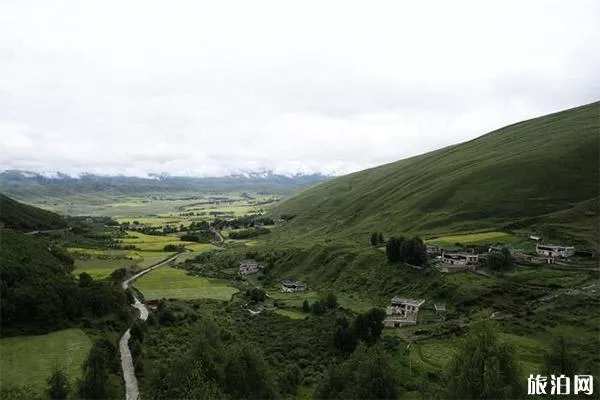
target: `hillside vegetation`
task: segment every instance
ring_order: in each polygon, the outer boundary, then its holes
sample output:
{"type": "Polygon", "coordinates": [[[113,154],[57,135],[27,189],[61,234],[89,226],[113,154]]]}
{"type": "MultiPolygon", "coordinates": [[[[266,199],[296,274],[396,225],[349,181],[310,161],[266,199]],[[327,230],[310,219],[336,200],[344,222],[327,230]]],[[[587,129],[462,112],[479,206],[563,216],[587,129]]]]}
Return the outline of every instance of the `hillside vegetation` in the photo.
{"type": "Polygon", "coordinates": [[[0,194],[0,222],[6,227],[24,231],[39,230],[48,230],[64,228],[67,224],[65,220],[59,215],[52,212],[18,202],[5,195],[0,194]]]}
{"type": "Polygon", "coordinates": [[[327,237],[364,240],[373,231],[382,231],[387,234],[408,233],[429,236],[500,228],[546,230],[554,232],[551,236],[568,237],[572,242],[598,243],[598,224],[600,102],[590,104],[508,126],[470,141],[407,159],[337,178],[307,190],[277,205],[273,210],[274,215],[296,215],[281,231],[282,238],[310,238],[327,237]]]}

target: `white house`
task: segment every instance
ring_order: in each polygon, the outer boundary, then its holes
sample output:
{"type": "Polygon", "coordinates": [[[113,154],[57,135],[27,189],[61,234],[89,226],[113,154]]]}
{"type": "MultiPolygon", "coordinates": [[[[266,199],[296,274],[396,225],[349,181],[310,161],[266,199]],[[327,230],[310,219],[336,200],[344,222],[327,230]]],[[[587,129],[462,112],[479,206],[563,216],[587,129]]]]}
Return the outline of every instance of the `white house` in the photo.
{"type": "Polygon", "coordinates": [[[257,273],[262,267],[257,261],[253,260],[245,260],[240,262],[239,269],[239,274],[243,276],[255,273],[257,273]]]}
{"type": "Polygon", "coordinates": [[[474,254],[452,253],[442,253],[441,259],[442,263],[450,264],[455,265],[467,265],[476,264],[478,261],[478,255],[474,254]]]}
{"type": "Polygon", "coordinates": [[[548,245],[544,245],[536,244],[536,254],[549,257],[560,257],[565,258],[569,257],[573,255],[575,251],[575,247],[571,246],[562,246],[548,245]]]}
{"type": "Polygon", "coordinates": [[[281,290],[283,292],[292,292],[303,291],[308,290],[308,285],[300,281],[293,280],[289,279],[284,279],[283,281],[282,279],[281,290]]]}
{"type": "Polygon", "coordinates": [[[417,323],[417,318],[420,306],[424,304],[426,300],[418,299],[411,299],[395,297],[391,299],[391,304],[386,309],[386,317],[384,321],[384,326],[389,327],[400,327],[406,325],[413,325],[417,323]]]}

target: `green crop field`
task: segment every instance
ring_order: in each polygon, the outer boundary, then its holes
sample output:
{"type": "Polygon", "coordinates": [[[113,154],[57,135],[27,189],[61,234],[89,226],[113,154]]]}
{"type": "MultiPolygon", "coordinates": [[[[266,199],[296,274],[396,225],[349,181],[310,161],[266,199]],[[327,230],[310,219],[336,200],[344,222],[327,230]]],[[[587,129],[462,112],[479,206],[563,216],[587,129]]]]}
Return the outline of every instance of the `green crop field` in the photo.
{"type": "Polygon", "coordinates": [[[504,232],[493,231],[489,232],[484,232],[460,235],[445,236],[427,240],[425,242],[438,245],[453,245],[457,243],[465,244],[467,245],[474,244],[515,243],[523,239],[504,232]]]}
{"type": "MultiPolygon", "coordinates": [[[[155,251],[119,250],[110,249],[104,250],[80,248],[69,248],[68,250],[75,260],[73,275],[77,275],[83,272],[87,273],[95,279],[103,279],[107,277],[116,269],[123,267],[132,267],[140,269],[149,267],[173,255],[174,252],[155,251]]],[[[195,243],[190,245],[194,248],[194,254],[212,247],[208,244],[199,244],[195,243]]],[[[150,242],[150,244],[162,243],[160,242],[150,242]]]]}
{"type": "Polygon", "coordinates": [[[41,393],[47,386],[46,380],[56,365],[65,369],[73,386],[82,373],[81,367],[92,345],[90,338],[81,329],[68,329],[44,335],[34,336],[23,336],[0,339],[0,384],[29,385],[36,391],[41,393]]]}
{"type": "Polygon", "coordinates": [[[93,258],[93,259],[84,260],[78,259],[75,260],[75,269],[72,274],[78,275],[83,272],[86,272],[96,280],[103,279],[109,276],[116,269],[123,267],[131,267],[137,264],[135,261],[128,259],[107,259],[109,260],[93,258]]]}
{"type": "Polygon", "coordinates": [[[230,286],[226,280],[212,279],[188,275],[186,271],[165,266],[157,269],[139,278],[134,284],[135,288],[141,291],[147,300],[152,299],[170,298],[179,299],[188,299],[207,298],[226,301],[230,300],[231,296],[239,290],[230,286]]]}

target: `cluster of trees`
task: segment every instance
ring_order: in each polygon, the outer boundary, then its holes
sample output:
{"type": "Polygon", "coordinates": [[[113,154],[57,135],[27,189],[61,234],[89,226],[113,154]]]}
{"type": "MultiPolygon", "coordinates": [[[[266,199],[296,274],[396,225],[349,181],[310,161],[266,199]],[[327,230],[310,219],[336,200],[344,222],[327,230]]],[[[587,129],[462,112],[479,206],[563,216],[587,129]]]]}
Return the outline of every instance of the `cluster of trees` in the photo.
{"type": "Polygon", "coordinates": [[[373,308],[367,312],[358,315],[352,324],[344,317],[337,319],[336,323],[337,327],[335,331],[333,341],[335,348],[339,350],[344,354],[349,354],[353,352],[360,341],[367,345],[374,345],[379,339],[384,327],[383,322],[385,318],[385,311],[379,308],[373,308]]]}
{"type": "Polygon", "coordinates": [[[83,366],[83,376],[78,385],[77,392],[77,398],[86,399],[110,399],[122,397],[121,378],[121,368],[116,346],[110,341],[106,339],[99,339],[93,346],[83,366]]]}
{"type": "Polygon", "coordinates": [[[1,274],[0,279],[0,315],[3,335],[44,333],[70,326],[74,322],[80,322],[86,319],[101,317],[127,308],[126,297],[122,290],[112,281],[96,282],[87,273],[82,273],[78,282],[71,276],[73,261],[58,248],[48,250],[48,243],[12,230],[3,230],[0,251],[1,274]]]}
{"type": "Polygon", "coordinates": [[[275,375],[255,346],[237,342],[231,335],[226,335],[210,321],[203,321],[194,333],[194,341],[189,349],[184,355],[161,362],[148,372],[148,387],[147,394],[150,399],[185,398],[218,398],[273,399],[279,397],[277,383],[275,375]]]}
{"type": "Polygon", "coordinates": [[[338,306],[337,298],[334,293],[329,293],[324,297],[319,299],[312,304],[310,307],[306,299],[303,304],[303,311],[305,312],[312,311],[313,314],[318,315],[322,315],[330,311],[335,310],[338,306]]]}
{"type": "Polygon", "coordinates": [[[378,246],[385,243],[384,237],[382,233],[380,232],[373,232],[371,235],[370,240],[370,244],[373,246],[378,246]]]}
{"type": "Polygon", "coordinates": [[[192,233],[187,233],[189,234],[182,235],[180,239],[183,241],[188,241],[202,243],[209,243],[211,242],[212,234],[210,230],[197,230],[192,233]]]}
{"type": "Polygon", "coordinates": [[[164,246],[163,249],[166,252],[183,252],[185,249],[185,245],[181,244],[181,245],[172,244],[168,244],[164,246]]]}
{"type": "Polygon", "coordinates": [[[500,272],[509,271],[513,264],[513,258],[510,252],[507,248],[504,248],[500,251],[495,251],[489,254],[487,258],[487,265],[489,269],[500,272]]]}
{"type": "Polygon", "coordinates": [[[255,227],[257,228],[246,229],[229,233],[229,238],[234,239],[245,239],[255,237],[263,234],[267,234],[270,233],[270,229],[263,227],[255,227]]]}
{"type": "Polygon", "coordinates": [[[360,345],[349,359],[338,365],[331,367],[325,377],[317,387],[315,395],[317,399],[399,399],[399,378],[397,372],[392,368],[390,358],[385,352],[381,345],[370,346],[360,345]]]}
{"type": "Polygon", "coordinates": [[[225,219],[217,218],[212,222],[212,226],[217,229],[223,229],[229,227],[235,229],[249,228],[260,227],[270,225],[274,225],[275,221],[271,218],[253,214],[243,216],[231,219],[225,219]]]}
{"type": "Polygon", "coordinates": [[[264,290],[260,288],[253,288],[248,290],[247,290],[246,294],[250,300],[251,302],[255,303],[262,302],[265,300],[266,294],[264,290]]]}
{"type": "Polygon", "coordinates": [[[421,238],[417,237],[410,238],[400,237],[391,237],[386,244],[386,254],[387,258],[390,263],[404,262],[409,264],[421,266],[426,264],[427,259],[426,246],[421,238]]]}

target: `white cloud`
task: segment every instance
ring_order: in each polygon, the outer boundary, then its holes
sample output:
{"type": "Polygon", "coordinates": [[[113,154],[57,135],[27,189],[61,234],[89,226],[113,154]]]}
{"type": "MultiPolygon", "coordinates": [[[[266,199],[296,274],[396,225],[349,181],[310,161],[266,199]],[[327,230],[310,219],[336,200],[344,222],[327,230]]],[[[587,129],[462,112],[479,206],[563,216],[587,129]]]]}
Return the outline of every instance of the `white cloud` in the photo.
{"type": "Polygon", "coordinates": [[[481,135],[504,124],[600,99],[599,3],[595,1],[438,1],[408,2],[386,1],[269,2],[121,1],[39,1],[7,0],[0,6],[0,167],[46,171],[117,173],[142,175],[152,172],[204,175],[226,174],[231,171],[268,168],[282,173],[318,171],[344,173],[392,161],[481,135]]]}

